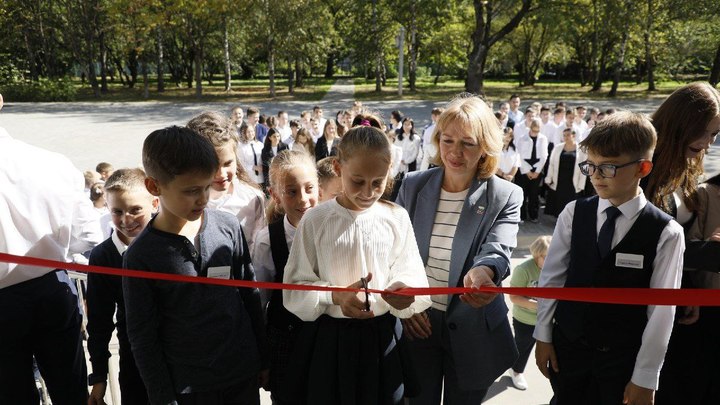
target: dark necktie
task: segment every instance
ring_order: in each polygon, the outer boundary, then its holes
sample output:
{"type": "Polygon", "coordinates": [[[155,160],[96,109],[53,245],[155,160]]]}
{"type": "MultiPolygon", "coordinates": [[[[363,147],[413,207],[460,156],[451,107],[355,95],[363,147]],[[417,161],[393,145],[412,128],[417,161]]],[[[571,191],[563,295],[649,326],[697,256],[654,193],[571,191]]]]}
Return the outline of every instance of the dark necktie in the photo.
{"type": "MultiPolygon", "coordinates": [[[[539,161],[537,157],[537,149],[536,147],[537,137],[535,137],[529,136],[532,142],[532,150],[530,159],[525,159],[525,161],[531,166],[535,166],[533,165],[539,161]]],[[[532,167],[531,171],[535,173],[535,167],[532,167]]]]}
{"type": "Polygon", "coordinates": [[[617,218],[621,213],[619,209],[613,206],[609,206],[605,211],[606,215],[606,219],[601,228],[598,237],[598,247],[601,258],[604,258],[610,251],[615,228],[615,222],[617,218]]]}
{"type": "MultiPolygon", "coordinates": [[[[254,165],[256,166],[258,165],[257,156],[254,146],[253,142],[251,140],[250,142],[251,148],[253,153],[254,165]]],[[[255,174],[258,175],[260,175],[259,174],[257,170],[254,170],[255,174]]]]}

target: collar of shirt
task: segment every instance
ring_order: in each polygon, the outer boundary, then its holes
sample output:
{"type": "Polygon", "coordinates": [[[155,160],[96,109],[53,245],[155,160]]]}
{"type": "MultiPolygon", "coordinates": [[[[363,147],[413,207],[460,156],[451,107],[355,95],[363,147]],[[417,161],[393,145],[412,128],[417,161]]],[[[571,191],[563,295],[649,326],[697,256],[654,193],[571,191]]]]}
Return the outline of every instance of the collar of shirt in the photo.
{"type": "Polygon", "coordinates": [[[287,215],[285,215],[283,221],[286,240],[288,247],[290,247],[295,235],[297,228],[290,223],[288,219],[287,215]]]}
{"type": "Polygon", "coordinates": [[[115,247],[120,255],[122,256],[127,249],[127,245],[119,239],[118,232],[115,228],[111,235],[111,239],[115,247]]]}
{"type": "MultiPolygon", "coordinates": [[[[618,216],[615,223],[615,229],[611,246],[614,247],[626,234],[632,226],[647,202],[643,192],[639,189],[639,195],[617,207],[621,211],[622,215],[618,216]]],[[[596,226],[596,231],[597,235],[606,219],[605,209],[613,205],[609,200],[599,198],[596,226]]]]}

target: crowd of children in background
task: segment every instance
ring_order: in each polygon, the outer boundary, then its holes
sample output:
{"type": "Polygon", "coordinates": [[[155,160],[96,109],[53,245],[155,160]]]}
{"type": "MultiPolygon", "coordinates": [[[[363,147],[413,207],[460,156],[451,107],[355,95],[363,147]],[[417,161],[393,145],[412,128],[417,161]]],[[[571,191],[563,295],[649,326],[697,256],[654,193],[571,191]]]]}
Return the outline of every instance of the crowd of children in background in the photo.
{"type": "MultiPolygon", "coordinates": [[[[285,111],[266,117],[256,108],[234,108],[229,116],[216,112],[201,113],[187,123],[187,128],[172,127],[153,132],[143,144],[143,169],[115,169],[104,161],[86,174],[86,190],[95,207],[107,240],[91,251],[89,264],[209,277],[327,285],[368,286],[387,290],[428,285],[405,211],[383,201],[393,199],[404,176],[411,171],[430,169],[438,151],[432,137],[443,108],[432,108],[430,124],[421,129],[398,110],[391,112],[388,126],[357,103],[327,120],[320,105],[292,120],[285,111]],[[310,212],[307,223],[296,238],[297,225],[310,212]],[[322,256],[322,249],[334,249],[336,256],[322,256]],[[297,271],[284,273],[289,261],[297,271]],[[233,231],[234,217],[243,227],[233,231]],[[386,184],[388,171],[394,180],[386,184]],[[202,227],[194,220],[203,217],[202,227]]],[[[383,345],[393,341],[394,319],[425,310],[430,304],[428,297],[383,296],[384,301],[362,301],[353,293],[296,293],[238,288],[239,296],[213,286],[164,282],[94,275],[88,277],[88,347],[93,368],[90,378],[92,403],[100,404],[106,390],[108,347],[115,307],[120,348],[120,385],[124,403],[224,403],[229,397],[246,404],[256,402],[258,384],[272,392],[274,404],[292,403],[299,391],[296,373],[305,373],[310,379],[303,395],[323,403],[335,402],[338,394],[395,398],[403,392],[386,393],[373,375],[377,372],[393,382],[402,380],[403,353],[382,354],[383,345]],[[338,359],[327,369],[329,350],[341,340],[366,345],[369,333],[379,346],[362,349],[371,359],[338,359]],[[294,332],[300,322],[320,319],[311,337],[294,332]],[[337,317],[357,318],[356,323],[339,323],[331,316],[320,316],[330,304],[337,304],[337,317]],[[291,358],[292,346],[303,346],[314,355],[304,358],[291,358]]],[[[570,201],[596,193],[579,163],[588,158],[579,146],[598,123],[615,112],[577,106],[533,104],[521,111],[519,96],[513,95],[495,113],[505,138],[497,176],[522,186],[525,195],[521,213],[522,220],[538,222],[543,201],[546,215],[558,216],[570,201]]],[[[527,389],[523,371],[536,340],[532,336],[539,304],[532,297],[511,296],[516,344],[521,355],[509,372],[515,388],[527,389]]],[[[536,287],[551,239],[544,235],[530,245],[531,258],[514,269],[510,286],[536,287]]]]}

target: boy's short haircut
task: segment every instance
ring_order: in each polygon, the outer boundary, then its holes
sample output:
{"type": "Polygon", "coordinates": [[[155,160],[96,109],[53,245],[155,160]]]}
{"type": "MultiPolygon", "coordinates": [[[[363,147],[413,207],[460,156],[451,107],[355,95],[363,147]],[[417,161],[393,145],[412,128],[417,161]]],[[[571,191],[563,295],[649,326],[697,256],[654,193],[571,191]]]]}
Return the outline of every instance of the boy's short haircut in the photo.
{"type": "Polygon", "coordinates": [[[208,111],[200,114],[193,118],[187,123],[187,127],[209,140],[215,148],[221,148],[229,143],[233,143],[234,148],[236,149],[238,140],[236,131],[232,122],[229,118],[217,111],[208,111]]]}
{"type": "Polygon", "coordinates": [[[541,257],[547,255],[548,250],[552,237],[548,235],[542,235],[537,238],[530,244],[529,248],[530,252],[533,257],[541,257]]]}
{"type": "Polygon", "coordinates": [[[319,105],[315,105],[313,108],[313,112],[317,112],[315,111],[320,110],[322,109],[319,105]]]}
{"type": "Polygon", "coordinates": [[[310,114],[310,112],[308,111],[302,111],[300,115],[301,118],[303,118],[310,114]]]}
{"type": "Polygon", "coordinates": [[[611,115],[616,113],[616,109],[614,108],[608,108],[605,112],[606,115],[611,115]]]}
{"type": "Polygon", "coordinates": [[[543,105],[540,110],[540,112],[548,111],[548,112],[550,111],[550,107],[546,106],[548,105],[543,105]]]}
{"type": "Polygon", "coordinates": [[[291,128],[296,127],[294,128],[299,128],[301,126],[299,120],[294,119],[289,121],[289,127],[291,128]]]}
{"type": "Polygon", "coordinates": [[[576,135],[576,131],[572,128],[564,128],[562,132],[564,134],[566,132],[568,132],[574,135],[576,135]]]}
{"type": "Polygon", "coordinates": [[[259,114],[260,112],[258,108],[253,106],[249,106],[246,111],[246,115],[249,116],[255,114],[259,114]]]}
{"type": "Polygon", "coordinates": [[[92,185],[100,180],[99,172],[93,172],[88,170],[83,172],[84,177],[85,181],[85,188],[89,189],[92,185]]]}
{"type": "Polygon", "coordinates": [[[216,172],[219,167],[218,157],[212,144],[208,139],[185,127],[173,126],[154,131],[146,138],[143,144],[142,155],[143,166],[148,176],[153,178],[162,184],[167,184],[177,176],[189,173],[198,173],[211,175],[216,172]]]}
{"type": "Polygon", "coordinates": [[[96,168],[96,172],[101,173],[104,171],[111,171],[113,170],[113,166],[109,163],[105,162],[101,162],[97,164],[96,168]]]}
{"type": "Polygon", "coordinates": [[[525,109],[525,114],[526,114],[530,112],[536,113],[537,112],[535,108],[532,106],[530,106],[525,109]]]}
{"type": "Polygon", "coordinates": [[[556,109],[555,107],[553,114],[564,114],[565,112],[565,108],[563,107],[557,107],[556,109]]]}
{"type": "Polygon", "coordinates": [[[444,108],[438,107],[432,108],[431,115],[435,115],[439,116],[440,115],[444,112],[444,108]]]}
{"type": "Polygon", "coordinates": [[[330,156],[320,160],[316,163],[317,167],[317,172],[319,184],[323,186],[329,181],[335,178],[339,177],[334,169],[334,162],[338,159],[334,156],[330,156]]]}
{"type": "Polygon", "coordinates": [[[586,108],[584,105],[580,105],[574,108],[577,110],[581,109],[586,110],[586,108]]]}
{"type": "Polygon", "coordinates": [[[260,124],[265,124],[267,119],[266,115],[262,114],[260,114],[258,122],[260,124]]]}
{"type": "Polygon", "coordinates": [[[590,110],[590,112],[595,114],[599,114],[600,112],[599,108],[595,107],[592,107],[590,110]]]}
{"type": "Polygon", "coordinates": [[[566,103],[562,101],[558,101],[560,102],[556,102],[555,107],[557,108],[561,107],[564,108],[566,107],[566,103]]]}
{"type": "Polygon", "coordinates": [[[283,110],[279,110],[281,111],[278,111],[277,116],[278,118],[282,116],[282,115],[286,113],[287,112],[283,110]]]}
{"type": "Polygon", "coordinates": [[[626,153],[634,158],[649,158],[652,154],[656,144],[657,138],[655,129],[650,120],[645,115],[624,111],[609,116],[596,124],[586,139],[581,142],[580,146],[584,152],[590,152],[605,157],[616,157],[626,153]]]}
{"type": "Polygon", "coordinates": [[[570,114],[575,115],[576,113],[576,109],[573,107],[567,107],[565,111],[565,115],[569,115],[570,114]]]}
{"type": "Polygon", "coordinates": [[[145,184],[146,174],[141,168],[121,168],[123,169],[116,170],[107,180],[104,187],[106,192],[125,192],[139,190],[146,191],[145,184]]]}
{"type": "Polygon", "coordinates": [[[515,94],[512,94],[509,98],[509,100],[511,100],[515,98],[519,98],[519,95],[515,94]]]}

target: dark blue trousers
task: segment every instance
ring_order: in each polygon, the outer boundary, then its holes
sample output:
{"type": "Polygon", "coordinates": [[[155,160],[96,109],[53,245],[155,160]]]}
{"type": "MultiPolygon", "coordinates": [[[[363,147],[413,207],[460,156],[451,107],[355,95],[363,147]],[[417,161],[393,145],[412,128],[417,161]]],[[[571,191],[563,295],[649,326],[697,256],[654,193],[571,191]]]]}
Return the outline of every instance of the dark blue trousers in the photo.
{"type": "Polygon", "coordinates": [[[53,405],[82,404],[87,403],[86,366],[80,331],[81,321],[77,297],[70,287],[66,271],[55,271],[38,278],[0,289],[0,382],[0,404],[39,404],[39,397],[33,374],[33,356],[46,383],[53,405]]]}

